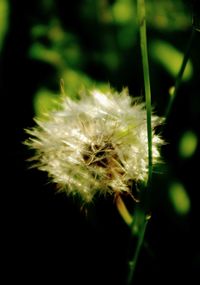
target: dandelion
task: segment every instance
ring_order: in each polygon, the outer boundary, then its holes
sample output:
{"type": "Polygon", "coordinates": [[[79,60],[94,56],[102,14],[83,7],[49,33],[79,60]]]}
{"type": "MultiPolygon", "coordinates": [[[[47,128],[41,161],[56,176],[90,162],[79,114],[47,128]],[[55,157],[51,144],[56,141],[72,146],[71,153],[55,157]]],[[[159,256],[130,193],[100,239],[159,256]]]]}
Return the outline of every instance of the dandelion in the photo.
{"type": "MultiPolygon", "coordinates": [[[[78,194],[84,202],[90,202],[97,193],[106,195],[109,194],[117,195],[123,193],[131,194],[132,184],[147,180],[148,172],[148,145],[146,119],[146,112],[144,108],[144,104],[137,99],[133,99],[128,95],[128,91],[124,89],[121,93],[109,91],[105,94],[97,90],[90,91],[90,94],[83,94],[79,101],[74,101],[67,97],[63,97],[60,105],[60,109],[49,113],[45,119],[36,119],[37,126],[27,131],[30,137],[25,143],[36,152],[33,158],[36,162],[35,165],[41,170],[47,172],[52,181],[57,184],[59,189],[73,195],[78,194]]],[[[162,144],[162,139],[153,131],[152,151],[153,163],[158,162],[160,158],[159,149],[162,144]]],[[[152,119],[152,125],[153,129],[161,123],[161,119],[153,114],[152,119]]]]}

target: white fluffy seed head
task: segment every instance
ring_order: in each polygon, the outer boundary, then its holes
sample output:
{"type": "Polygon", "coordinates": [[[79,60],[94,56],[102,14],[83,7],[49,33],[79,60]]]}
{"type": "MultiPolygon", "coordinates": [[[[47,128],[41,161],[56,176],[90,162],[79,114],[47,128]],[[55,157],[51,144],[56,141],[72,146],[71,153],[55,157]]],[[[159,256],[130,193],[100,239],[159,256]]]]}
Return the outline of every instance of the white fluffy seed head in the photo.
{"type": "MultiPolygon", "coordinates": [[[[79,194],[85,202],[90,202],[96,193],[105,194],[116,194],[124,192],[131,193],[131,185],[133,182],[146,181],[148,173],[148,146],[146,116],[146,112],[144,108],[144,104],[132,99],[128,94],[127,90],[124,90],[120,93],[110,91],[105,94],[97,90],[92,90],[90,94],[81,96],[80,101],[73,101],[65,96],[60,105],[60,110],[49,113],[45,120],[36,120],[37,126],[27,131],[31,137],[25,143],[36,151],[34,158],[37,161],[36,166],[41,170],[47,172],[52,181],[56,183],[60,189],[64,191],[68,194],[79,194]]],[[[154,164],[160,159],[159,148],[163,142],[159,136],[153,132],[152,151],[153,162],[154,164]]],[[[152,118],[152,129],[161,123],[161,119],[153,115],[152,118]]]]}

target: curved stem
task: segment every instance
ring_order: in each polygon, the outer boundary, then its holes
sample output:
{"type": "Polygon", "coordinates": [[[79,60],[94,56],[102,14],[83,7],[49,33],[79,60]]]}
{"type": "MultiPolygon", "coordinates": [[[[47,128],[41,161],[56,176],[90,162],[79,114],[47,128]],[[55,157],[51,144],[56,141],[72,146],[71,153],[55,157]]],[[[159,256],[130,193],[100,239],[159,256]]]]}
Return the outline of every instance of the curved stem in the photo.
{"type": "Polygon", "coordinates": [[[176,97],[178,89],[181,83],[182,79],[187,63],[189,59],[190,52],[192,45],[193,42],[195,37],[195,33],[196,33],[195,29],[192,29],[192,30],[188,43],[185,54],[184,55],[182,63],[176,79],[175,84],[175,85],[170,96],[169,102],[165,112],[165,118],[167,119],[169,116],[171,112],[172,106],[176,97]]]}

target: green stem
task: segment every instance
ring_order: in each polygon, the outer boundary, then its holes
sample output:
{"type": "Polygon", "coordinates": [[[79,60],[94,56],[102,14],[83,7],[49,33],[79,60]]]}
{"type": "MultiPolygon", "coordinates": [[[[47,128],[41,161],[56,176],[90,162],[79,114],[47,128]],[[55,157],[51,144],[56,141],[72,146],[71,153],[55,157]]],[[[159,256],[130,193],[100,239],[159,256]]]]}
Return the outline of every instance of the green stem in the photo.
{"type": "Polygon", "coordinates": [[[133,279],[134,274],[135,272],[136,266],[141,249],[143,243],[145,232],[148,221],[147,219],[142,223],[139,235],[137,242],[135,253],[132,260],[129,261],[129,272],[127,280],[127,284],[130,285],[133,279]]]}
{"type": "Polygon", "coordinates": [[[166,120],[168,118],[171,112],[172,106],[176,97],[178,89],[181,83],[182,79],[187,63],[189,59],[191,47],[195,37],[195,29],[192,29],[192,31],[189,40],[186,50],[186,51],[184,55],[182,63],[179,71],[175,82],[175,85],[171,94],[170,93],[170,97],[168,105],[166,109],[165,116],[166,120]]]}
{"type": "Polygon", "coordinates": [[[143,0],[137,0],[138,19],[139,21],[140,42],[141,54],[142,58],[143,72],[144,79],[145,97],[146,104],[147,120],[147,125],[148,145],[148,166],[149,170],[148,179],[148,184],[149,186],[151,182],[152,172],[152,136],[151,115],[151,95],[150,82],[149,69],[148,58],[147,43],[146,28],[145,7],[145,1],[143,0]]]}
{"type": "MultiPolygon", "coordinates": [[[[146,29],[145,6],[145,0],[137,0],[137,6],[139,26],[140,40],[140,44],[142,61],[144,81],[145,96],[146,106],[147,128],[148,144],[148,178],[147,189],[150,189],[151,184],[152,172],[152,137],[151,114],[151,94],[150,83],[149,68],[148,59],[147,42],[146,29]]],[[[143,199],[144,207],[138,211],[136,210],[134,214],[132,229],[132,235],[134,235],[138,228],[138,236],[136,248],[135,253],[133,257],[129,263],[129,271],[128,275],[127,284],[130,285],[132,281],[143,242],[146,228],[147,224],[147,219],[145,213],[147,209],[146,195],[147,194],[143,193],[143,199]],[[134,228],[136,228],[135,232],[134,228]]]]}

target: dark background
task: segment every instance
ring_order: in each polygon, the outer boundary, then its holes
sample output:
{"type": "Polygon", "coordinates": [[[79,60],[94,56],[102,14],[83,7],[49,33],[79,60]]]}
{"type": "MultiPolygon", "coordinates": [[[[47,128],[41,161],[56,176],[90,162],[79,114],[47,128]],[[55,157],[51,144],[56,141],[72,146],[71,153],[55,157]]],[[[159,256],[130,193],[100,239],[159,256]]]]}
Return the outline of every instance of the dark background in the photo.
{"type": "MultiPolygon", "coordinates": [[[[109,10],[118,1],[74,1],[70,3],[63,1],[13,1],[9,2],[8,28],[1,54],[1,65],[2,131],[1,139],[6,145],[1,156],[6,155],[5,174],[2,179],[2,191],[7,197],[4,212],[6,231],[5,258],[7,283],[11,279],[21,283],[66,284],[125,284],[127,269],[127,261],[135,247],[135,240],[131,241],[129,230],[122,220],[111,197],[98,199],[86,209],[80,208],[79,202],[54,191],[56,186],[49,183],[46,174],[34,169],[28,169],[29,165],[26,160],[30,155],[29,151],[22,143],[27,137],[23,129],[34,125],[33,118],[35,114],[33,103],[36,92],[43,86],[55,93],[59,93],[59,82],[64,70],[73,70],[89,77],[89,84],[103,82],[108,83],[119,91],[125,86],[128,86],[131,94],[141,95],[143,87],[142,73],[136,20],[127,22],[123,25],[118,23],[118,19],[110,19],[109,10]],[[47,32],[35,35],[32,28],[38,25],[46,26],[49,32],[52,18],[57,20],[63,32],[67,32],[74,36],[75,40],[62,39],[54,42],[47,32]],[[47,49],[61,54],[62,64],[45,59],[40,55],[34,55],[30,51],[36,41],[40,43],[47,49]],[[69,53],[78,46],[79,55],[69,53]],[[68,45],[73,48],[62,53],[68,45]],[[121,33],[121,38],[117,37],[121,33]]],[[[152,216],[147,229],[144,246],[139,259],[134,284],[154,283],[175,282],[180,283],[187,280],[189,284],[198,284],[200,266],[199,221],[199,145],[192,156],[186,159],[181,158],[178,153],[179,140],[185,131],[191,130],[199,137],[200,101],[200,46],[199,33],[197,33],[191,51],[191,59],[193,66],[193,76],[181,85],[169,119],[163,130],[163,137],[169,143],[161,149],[164,163],[160,174],[155,174],[153,179],[152,208],[152,216]],[[186,189],[191,204],[190,211],[184,215],[178,215],[169,199],[168,190],[170,183],[175,180],[181,181],[186,189]]],[[[148,1],[149,17],[147,23],[149,40],[158,39],[167,41],[184,53],[190,35],[192,22],[192,4],[188,1],[167,1],[172,4],[173,15],[169,13],[169,21],[164,27],[153,21],[166,1],[160,1],[160,9],[154,1],[148,1]],[[179,17],[182,21],[178,22],[179,17]]],[[[150,57],[150,68],[152,91],[152,100],[157,114],[163,116],[168,100],[168,88],[174,84],[174,77],[152,57],[150,57]]],[[[67,89],[73,96],[73,92],[67,85],[67,89]]],[[[133,10],[135,6],[131,3],[133,10]]]]}

